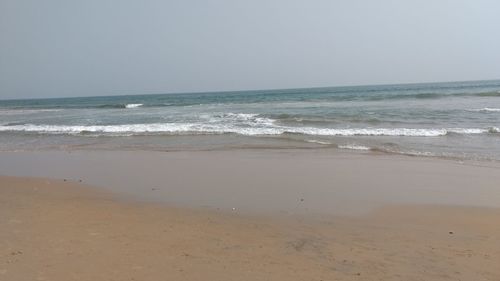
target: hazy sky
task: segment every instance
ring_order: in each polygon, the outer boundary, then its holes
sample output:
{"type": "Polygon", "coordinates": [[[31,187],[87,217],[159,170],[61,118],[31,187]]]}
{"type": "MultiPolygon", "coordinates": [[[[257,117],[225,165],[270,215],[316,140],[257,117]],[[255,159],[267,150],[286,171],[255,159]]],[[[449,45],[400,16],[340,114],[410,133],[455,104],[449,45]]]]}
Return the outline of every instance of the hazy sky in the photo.
{"type": "Polygon", "coordinates": [[[500,1],[378,0],[353,1],[277,0],[198,0],[163,1],[91,0],[80,1],[62,0],[0,0],[0,98],[106,95],[281,88],[367,84],[494,79],[500,79],[500,1]]]}

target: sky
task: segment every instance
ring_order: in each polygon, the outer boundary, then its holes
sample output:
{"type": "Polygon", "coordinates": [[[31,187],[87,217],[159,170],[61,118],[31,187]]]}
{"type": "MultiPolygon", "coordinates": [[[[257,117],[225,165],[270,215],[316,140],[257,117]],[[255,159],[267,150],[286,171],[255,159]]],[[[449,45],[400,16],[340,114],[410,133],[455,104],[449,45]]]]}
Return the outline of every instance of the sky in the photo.
{"type": "Polygon", "coordinates": [[[0,99],[165,93],[287,88],[473,80],[500,79],[500,1],[473,0],[377,0],[348,0],[342,1],[322,0],[198,0],[161,1],[99,0],[76,1],[72,0],[0,0],[0,99]]]}

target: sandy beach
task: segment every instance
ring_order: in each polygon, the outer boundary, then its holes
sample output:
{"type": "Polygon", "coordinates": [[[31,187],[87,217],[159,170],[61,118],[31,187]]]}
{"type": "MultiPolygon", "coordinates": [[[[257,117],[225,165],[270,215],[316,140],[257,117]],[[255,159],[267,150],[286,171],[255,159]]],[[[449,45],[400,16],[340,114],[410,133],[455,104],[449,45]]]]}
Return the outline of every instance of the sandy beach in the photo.
{"type": "MultiPolygon", "coordinates": [[[[155,158],[148,154],[102,153],[97,156],[87,152],[2,155],[1,165],[3,173],[9,172],[4,168],[25,164],[23,173],[35,177],[35,171],[47,175],[42,178],[12,177],[1,176],[0,181],[0,245],[1,251],[0,280],[236,280],[274,280],[500,280],[500,246],[500,209],[493,206],[498,195],[494,188],[499,181],[496,166],[457,163],[449,160],[388,157],[371,155],[351,156],[315,154],[310,152],[240,152],[196,152],[175,154],[163,153],[155,158]],[[105,163],[112,160],[123,171],[131,167],[116,161],[116,155],[141,162],[146,157],[157,164],[163,159],[171,164],[162,169],[177,172],[185,168],[182,161],[204,163],[203,159],[218,160],[222,168],[234,172],[246,168],[242,174],[262,173],[261,178],[249,183],[243,178],[243,187],[269,182],[283,194],[290,193],[300,201],[289,205],[279,204],[279,211],[267,207],[268,203],[255,200],[259,192],[247,200],[266,210],[260,213],[246,206],[234,210],[219,202],[226,200],[238,205],[229,192],[208,206],[192,195],[190,204],[172,187],[170,192],[177,202],[170,204],[168,200],[154,200],[136,195],[144,192],[154,193],[145,180],[146,188],[137,187],[135,194],[129,187],[121,191],[114,186],[117,182],[109,181],[108,188],[89,186],[88,182],[101,182],[98,176],[90,177],[80,169],[81,180],[68,172],[74,169],[100,159],[101,168],[112,174],[105,163]],[[293,173],[295,165],[313,168],[325,165],[325,161],[335,167],[342,161],[348,170],[361,161],[366,167],[358,166],[358,173],[346,174],[338,179],[346,187],[360,186],[354,193],[321,193],[324,182],[323,172],[293,173]],[[390,200],[371,205],[348,208],[326,208],[317,195],[341,198],[359,205],[362,201],[350,200],[370,191],[375,198],[384,197],[374,188],[380,188],[390,200]],[[418,189],[409,178],[408,184],[399,186],[408,197],[392,196],[385,185],[396,191],[394,184],[406,178],[405,168],[418,174],[426,171],[433,175],[429,181],[444,188],[429,192],[424,186],[418,189]],[[278,163],[292,170],[286,182],[279,181],[280,170],[275,168],[272,173],[261,172],[278,163]],[[457,190],[447,198],[456,202],[441,202],[432,196],[451,189],[457,190]],[[297,193],[293,181],[309,180],[313,176],[318,178],[297,193]],[[371,165],[382,167],[376,180],[366,176],[371,165]],[[51,162],[50,169],[69,174],[65,177],[43,168],[42,160],[51,162]],[[316,202],[321,206],[316,209],[291,207],[302,203],[311,206],[316,202]],[[413,196],[420,199],[412,203],[404,198],[413,196]],[[463,191],[474,188],[477,197],[463,191]],[[23,156],[31,160],[31,166],[23,162],[23,156]],[[258,170],[261,160],[269,165],[258,170]],[[289,165],[291,156],[297,160],[289,165]],[[364,181],[354,181],[359,175],[364,181]]],[[[209,185],[231,183],[217,181],[217,170],[207,168],[202,172],[200,164],[191,166],[191,172],[198,172],[211,192],[219,191],[209,185]]],[[[121,182],[124,187],[128,177],[123,174],[121,182]]],[[[175,179],[164,186],[180,184],[175,179]]],[[[156,197],[168,197],[166,193],[159,192],[156,197]]],[[[194,185],[193,178],[184,180],[194,185]]],[[[274,199],[273,190],[267,194],[274,199]]],[[[200,197],[208,195],[200,190],[200,197]]],[[[197,194],[192,188],[188,193],[197,194]]]]}
{"type": "Polygon", "coordinates": [[[159,1],[0,1],[0,281],[454,281],[500,281],[500,59],[499,15],[500,1],[159,1]]]}

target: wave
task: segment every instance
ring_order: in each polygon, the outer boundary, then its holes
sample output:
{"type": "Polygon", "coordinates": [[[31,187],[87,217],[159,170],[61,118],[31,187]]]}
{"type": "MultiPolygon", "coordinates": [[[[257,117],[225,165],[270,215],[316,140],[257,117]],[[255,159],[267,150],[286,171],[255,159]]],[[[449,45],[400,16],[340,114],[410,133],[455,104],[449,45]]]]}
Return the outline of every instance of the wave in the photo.
{"type": "Polygon", "coordinates": [[[144,104],[140,103],[132,103],[126,104],[128,103],[125,103],[121,104],[110,104],[94,105],[96,106],[90,105],[91,106],[73,107],[76,108],[87,108],[108,109],[129,109],[136,108],[144,106],[144,104]]]}
{"type": "MultiPolygon", "coordinates": [[[[478,99],[493,99],[500,96],[500,91],[488,89],[476,90],[481,92],[467,92],[467,88],[460,92],[449,92],[430,88],[416,91],[398,90],[391,89],[367,90],[340,92],[332,90],[331,92],[317,93],[312,89],[303,91],[298,94],[290,90],[281,92],[277,95],[241,95],[222,93],[215,93],[200,95],[185,94],[181,95],[167,95],[155,97],[145,96],[135,98],[117,97],[86,98],[53,100],[34,100],[16,104],[12,107],[0,107],[0,114],[19,114],[23,111],[17,111],[13,113],[7,113],[4,109],[8,111],[15,110],[24,110],[28,114],[30,110],[43,111],[66,109],[127,109],[140,107],[147,108],[178,107],[203,107],[212,106],[218,108],[228,106],[248,109],[253,108],[260,109],[264,107],[271,110],[277,108],[289,110],[296,108],[301,109],[334,108],[340,106],[338,102],[373,102],[407,100],[426,100],[468,97],[474,97],[478,99]]],[[[495,111],[499,108],[485,108],[481,111],[495,111]]],[[[289,116],[291,123],[295,116],[289,116]]],[[[287,115],[282,117],[287,120],[287,115]]],[[[370,122],[376,123],[377,119],[370,122]]],[[[317,116],[319,120],[322,116],[317,116]]],[[[348,104],[351,106],[356,104],[348,104]]]]}
{"type": "Polygon", "coordinates": [[[338,148],[342,149],[359,150],[365,150],[363,151],[371,150],[371,148],[366,146],[356,145],[339,145],[338,148]]]}
{"type": "Polygon", "coordinates": [[[473,128],[453,128],[451,129],[447,129],[447,134],[479,134],[488,133],[490,132],[490,128],[485,129],[473,128]]]}
{"type": "Polygon", "coordinates": [[[58,112],[62,110],[60,109],[0,109],[0,115],[13,115],[32,114],[49,112],[58,112]]]}
{"type": "Polygon", "coordinates": [[[496,127],[489,127],[488,130],[489,133],[500,133],[500,128],[496,127]]]}
{"type": "Polygon", "coordinates": [[[496,127],[492,127],[484,129],[478,128],[447,128],[449,129],[423,128],[348,128],[340,129],[330,128],[296,127],[270,126],[269,124],[259,124],[252,126],[238,126],[234,124],[220,123],[153,123],[151,124],[100,125],[77,125],[73,126],[57,125],[40,125],[28,124],[7,126],[5,125],[0,126],[0,132],[28,132],[44,134],[108,134],[115,135],[184,134],[221,134],[230,133],[253,136],[260,135],[271,135],[294,134],[325,136],[392,136],[415,137],[434,137],[445,136],[451,134],[458,134],[465,135],[476,134],[499,133],[500,129],[496,127]]]}
{"type": "Polygon", "coordinates": [[[243,125],[252,126],[274,126],[275,120],[267,117],[262,117],[258,114],[248,113],[216,113],[212,114],[203,114],[198,116],[203,120],[211,124],[218,123],[227,123],[229,122],[234,123],[238,123],[243,125]]]}
{"type": "Polygon", "coordinates": [[[500,97],[500,91],[496,91],[492,92],[484,92],[472,94],[475,96],[484,97],[500,97]]]}
{"type": "Polygon", "coordinates": [[[143,104],[139,103],[135,104],[127,104],[126,103],[125,108],[129,109],[133,108],[137,108],[143,106],[143,104]]]}
{"type": "Polygon", "coordinates": [[[490,108],[486,107],[485,108],[477,109],[473,109],[469,111],[484,112],[500,112],[500,108],[490,108]]]}
{"type": "Polygon", "coordinates": [[[306,140],[306,142],[319,144],[324,145],[329,145],[333,144],[331,142],[321,141],[312,139],[310,140],[306,140]]]}
{"type": "MultiPolygon", "coordinates": [[[[207,96],[193,98],[188,94],[182,98],[178,96],[169,102],[161,101],[156,102],[152,101],[142,105],[142,107],[164,107],[179,106],[177,107],[212,105],[240,105],[247,106],[251,105],[260,106],[263,104],[275,105],[279,107],[322,107],[334,105],[338,102],[361,101],[367,101],[402,100],[431,100],[447,98],[462,97],[500,97],[500,91],[488,91],[486,92],[473,92],[451,93],[435,92],[413,93],[395,93],[391,92],[377,93],[357,93],[342,94],[332,93],[328,95],[317,97],[312,96],[307,99],[302,99],[297,100],[295,96],[290,96],[285,93],[282,99],[250,99],[246,100],[232,99],[224,100],[224,96],[221,96],[221,99],[213,99],[207,96]]],[[[120,104],[110,104],[91,106],[87,106],[90,108],[125,108],[129,105],[140,104],[138,103],[122,103],[120,104]]]]}
{"type": "Polygon", "coordinates": [[[450,93],[437,92],[403,93],[382,93],[364,94],[334,95],[325,97],[326,100],[335,101],[373,101],[396,100],[426,100],[439,99],[453,97],[500,97],[500,91],[490,91],[486,92],[472,92],[450,93]]]}
{"type": "Polygon", "coordinates": [[[443,98],[449,96],[454,96],[449,94],[435,93],[417,93],[415,94],[390,94],[382,95],[366,96],[366,98],[360,97],[361,100],[375,101],[388,100],[412,99],[434,99],[443,98]]]}
{"type": "Polygon", "coordinates": [[[126,104],[105,104],[101,105],[92,106],[82,107],[73,107],[76,108],[91,108],[108,109],[122,109],[126,108],[126,104]]]}

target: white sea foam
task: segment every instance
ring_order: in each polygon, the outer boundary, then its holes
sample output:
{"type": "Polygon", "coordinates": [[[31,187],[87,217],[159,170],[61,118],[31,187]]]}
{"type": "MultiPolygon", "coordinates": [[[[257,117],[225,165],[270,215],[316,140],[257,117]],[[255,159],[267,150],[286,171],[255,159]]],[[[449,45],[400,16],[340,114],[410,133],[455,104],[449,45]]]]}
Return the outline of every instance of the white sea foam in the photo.
{"type": "Polygon", "coordinates": [[[264,126],[273,127],[275,122],[275,120],[269,118],[261,117],[257,114],[247,113],[217,113],[215,114],[203,114],[199,116],[202,119],[207,121],[208,123],[213,124],[217,123],[224,124],[229,124],[227,123],[244,125],[253,127],[257,126],[264,127],[264,126]]]}
{"type": "Polygon", "coordinates": [[[490,127],[489,129],[488,127],[488,132],[491,133],[500,133],[500,128],[496,127],[490,127]]]}
{"type": "Polygon", "coordinates": [[[302,127],[291,127],[286,129],[285,128],[285,132],[292,133],[296,133],[308,135],[340,136],[410,136],[421,137],[442,136],[447,134],[447,129],[430,129],[396,128],[358,128],[336,129],[324,128],[302,127]]]}
{"type": "MultiPolygon", "coordinates": [[[[437,154],[427,151],[419,151],[413,150],[409,150],[407,151],[394,151],[394,153],[402,154],[406,155],[415,156],[420,156],[433,157],[438,156],[437,154]]],[[[445,156],[444,154],[443,156],[445,156]]]]}
{"type": "Polygon", "coordinates": [[[143,106],[143,104],[128,104],[125,106],[127,109],[136,108],[143,106]]]}
{"type": "Polygon", "coordinates": [[[6,125],[0,126],[0,131],[9,132],[28,132],[58,134],[98,133],[109,134],[183,134],[187,133],[206,134],[215,134],[232,133],[244,135],[279,135],[287,133],[324,136],[395,136],[418,137],[435,137],[447,135],[448,133],[465,134],[472,134],[493,133],[498,132],[498,128],[494,127],[485,129],[471,128],[429,129],[401,128],[349,128],[341,129],[325,128],[303,127],[290,127],[268,124],[269,120],[265,120],[260,123],[253,120],[251,124],[247,123],[220,122],[186,123],[162,123],[140,124],[114,125],[77,125],[73,126],[55,125],[36,125],[32,124],[16,125],[6,125]]]}
{"type": "Polygon", "coordinates": [[[339,148],[343,149],[358,150],[370,150],[370,147],[363,146],[359,145],[353,145],[355,144],[349,145],[350,144],[346,145],[339,145],[339,148]]]}
{"type": "Polygon", "coordinates": [[[496,108],[484,107],[486,108],[474,109],[469,110],[469,111],[480,112],[500,112],[500,108],[496,108]]]}
{"type": "Polygon", "coordinates": [[[448,129],[449,134],[450,133],[463,134],[481,134],[490,132],[490,130],[488,129],[469,128],[468,128],[452,128],[448,129]]]}
{"type": "Polygon", "coordinates": [[[325,145],[331,145],[332,143],[324,141],[321,141],[312,139],[310,140],[305,140],[310,143],[315,143],[325,145]]]}
{"type": "Polygon", "coordinates": [[[48,133],[51,134],[69,134],[92,133],[115,134],[153,134],[164,133],[171,134],[194,133],[220,134],[225,133],[235,133],[245,135],[272,135],[281,134],[282,132],[273,128],[240,128],[228,125],[192,123],[156,123],[152,124],[140,124],[118,125],[104,125],[88,126],[78,125],[74,126],[52,125],[35,125],[31,124],[7,126],[0,126],[0,131],[23,132],[48,133]]]}
{"type": "Polygon", "coordinates": [[[493,112],[500,112],[500,108],[484,108],[480,109],[480,111],[493,112]]]}

